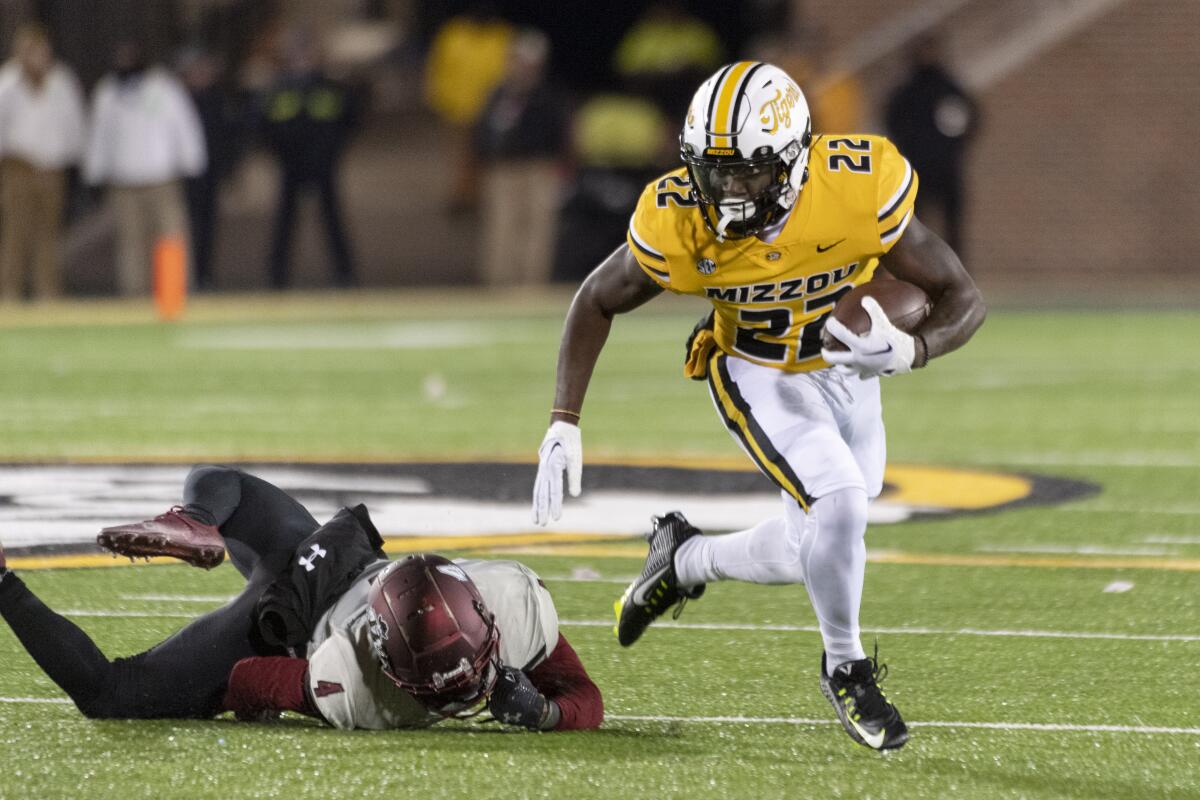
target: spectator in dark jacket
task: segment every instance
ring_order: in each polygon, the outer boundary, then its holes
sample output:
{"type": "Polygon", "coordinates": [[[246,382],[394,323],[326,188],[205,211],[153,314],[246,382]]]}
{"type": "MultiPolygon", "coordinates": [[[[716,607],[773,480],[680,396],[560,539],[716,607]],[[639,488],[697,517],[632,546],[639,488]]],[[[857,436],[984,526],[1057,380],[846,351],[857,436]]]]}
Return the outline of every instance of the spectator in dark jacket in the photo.
{"type": "Polygon", "coordinates": [[[289,259],[297,202],[302,192],[313,189],[318,196],[322,220],[328,237],[336,285],[351,286],[356,280],[351,248],[345,228],[337,180],[341,157],[358,123],[358,101],[351,89],[327,76],[321,66],[316,44],[307,33],[294,32],[287,43],[286,69],[274,86],[266,93],[262,114],[264,139],[279,159],[281,171],[280,199],[276,218],[270,265],[271,285],[278,290],[289,285],[289,259]]]}
{"type": "Polygon", "coordinates": [[[208,290],[214,287],[212,261],[218,214],[217,200],[221,182],[232,173],[241,152],[245,119],[245,103],[226,83],[222,61],[214,54],[199,48],[188,48],[179,59],[179,71],[199,115],[208,155],[207,167],[203,172],[184,181],[191,225],[193,253],[193,279],[197,290],[208,290]]]}
{"type": "Polygon", "coordinates": [[[925,220],[935,217],[930,208],[936,205],[943,223],[943,235],[949,245],[962,257],[964,252],[962,233],[965,210],[964,167],[966,148],[978,128],[979,114],[977,103],[948,71],[943,62],[939,39],[927,36],[913,50],[913,68],[908,80],[895,89],[887,104],[886,122],[889,135],[920,176],[921,190],[917,203],[918,214],[925,220]]]}
{"type": "Polygon", "coordinates": [[[505,78],[490,96],[475,130],[475,150],[483,170],[483,266],[485,282],[494,285],[515,285],[545,283],[551,274],[561,182],[562,158],[566,148],[568,112],[565,100],[549,85],[544,74],[550,47],[545,36],[537,31],[525,31],[514,39],[505,78]]]}

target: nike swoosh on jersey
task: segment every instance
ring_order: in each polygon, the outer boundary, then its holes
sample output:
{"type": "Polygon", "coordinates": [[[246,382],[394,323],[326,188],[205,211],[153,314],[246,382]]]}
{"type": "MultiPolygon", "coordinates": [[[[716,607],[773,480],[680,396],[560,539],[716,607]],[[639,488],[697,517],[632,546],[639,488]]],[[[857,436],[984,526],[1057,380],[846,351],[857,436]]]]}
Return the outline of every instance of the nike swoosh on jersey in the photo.
{"type": "Polygon", "coordinates": [[[870,748],[877,749],[881,748],[886,738],[886,729],[882,729],[874,735],[870,734],[852,718],[847,717],[848,720],[870,748]]]}
{"type": "Polygon", "coordinates": [[[817,253],[823,253],[835,247],[847,239],[844,238],[831,244],[824,246],[817,244],[816,249],[817,253]]]}

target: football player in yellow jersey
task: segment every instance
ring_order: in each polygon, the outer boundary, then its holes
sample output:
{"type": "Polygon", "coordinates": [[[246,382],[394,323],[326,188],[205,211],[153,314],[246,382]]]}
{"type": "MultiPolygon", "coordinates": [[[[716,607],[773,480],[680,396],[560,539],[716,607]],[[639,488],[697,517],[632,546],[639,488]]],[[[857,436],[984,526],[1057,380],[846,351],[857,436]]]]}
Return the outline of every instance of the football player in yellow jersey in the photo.
{"type": "Polygon", "coordinates": [[[561,514],[564,470],[570,495],[580,493],[582,454],[579,421],[587,386],[615,315],[633,310],[666,290],[708,298],[714,307],[710,326],[698,326],[690,343],[686,373],[707,379],[718,414],[750,458],[781,491],[783,514],[741,532],[704,537],[677,512],[654,519],[645,569],[616,603],[618,641],[628,647],[670,606],[700,596],[707,582],[730,579],[765,584],[804,584],[818,619],[824,646],[818,683],[853,740],[874,749],[900,748],[908,738],[903,718],[878,688],[881,666],[862,649],[858,619],[866,557],[867,503],[881,492],[886,453],[878,376],[905,373],[963,345],[984,320],[985,309],[976,287],[953,251],[913,216],[919,177],[887,138],[865,135],[813,135],[804,94],[784,72],[768,63],[738,62],[719,69],[695,94],[680,137],[683,166],[646,186],[631,220],[627,240],[584,281],[568,313],[559,355],[557,387],[549,428],[542,443],[533,500],[535,522],[545,524],[561,514]],[[894,327],[870,297],[863,302],[873,326],[860,337],[826,316],[838,298],[881,268],[922,288],[932,300],[932,313],[912,336],[894,327]],[[849,348],[843,352],[822,351],[820,336],[823,325],[849,348]]]}

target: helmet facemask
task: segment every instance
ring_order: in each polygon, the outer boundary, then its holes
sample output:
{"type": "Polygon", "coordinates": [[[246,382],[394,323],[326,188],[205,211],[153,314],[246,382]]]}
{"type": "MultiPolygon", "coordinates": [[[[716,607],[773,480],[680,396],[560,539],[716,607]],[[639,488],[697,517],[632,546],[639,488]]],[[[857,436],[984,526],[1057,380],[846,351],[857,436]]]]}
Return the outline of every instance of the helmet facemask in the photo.
{"type": "Polygon", "coordinates": [[[811,118],[802,91],[782,69],[762,62],[742,61],[722,66],[696,90],[680,133],[680,155],[688,170],[695,201],[707,227],[718,239],[751,237],[782,221],[794,206],[808,174],[807,167],[811,136],[811,118]]]}
{"type": "Polygon", "coordinates": [[[386,667],[382,667],[383,673],[399,687],[411,695],[430,711],[446,718],[467,718],[475,716],[485,710],[484,703],[493,691],[500,673],[499,638],[498,634],[490,639],[487,649],[481,653],[474,664],[462,657],[456,668],[445,673],[434,673],[428,682],[416,683],[405,681],[399,678],[386,667]]]}
{"type": "Polygon", "coordinates": [[[697,153],[691,145],[684,143],[681,147],[681,156],[687,167],[694,195],[707,226],[720,240],[752,237],[775,223],[794,205],[800,187],[807,178],[807,156],[810,134],[806,131],[802,142],[791,141],[777,154],[764,145],[748,158],[712,156],[697,153]],[[797,181],[793,182],[793,172],[797,169],[804,170],[797,181]]]}

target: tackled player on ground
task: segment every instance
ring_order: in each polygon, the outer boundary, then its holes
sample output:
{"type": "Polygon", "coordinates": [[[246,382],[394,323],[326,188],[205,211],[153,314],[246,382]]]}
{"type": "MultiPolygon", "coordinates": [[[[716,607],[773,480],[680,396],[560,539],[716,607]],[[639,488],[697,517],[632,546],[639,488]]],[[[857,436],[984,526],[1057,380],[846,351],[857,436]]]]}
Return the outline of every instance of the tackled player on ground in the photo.
{"type": "Polygon", "coordinates": [[[102,547],[126,556],[171,556],[208,569],[222,562],[226,550],[246,582],[244,589],[224,606],[199,617],[162,642],[135,656],[109,660],[82,629],[47,607],[7,566],[0,546],[0,613],[34,660],[89,718],[208,718],[227,710],[244,720],[267,720],[287,711],[309,715],[340,729],[384,729],[426,727],[449,717],[471,716],[486,710],[500,723],[541,731],[596,728],[603,719],[603,699],[571,646],[560,633],[554,601],[537,575],[517,561],[451,560],[426,553],[390,562],[364,506],[343,509],[321,526],[298,501],[270,483],[235,468],[203,465],[192,470],[185,482],[183,504],[153,519],[104,529],[97,539],[102,547]]]}

